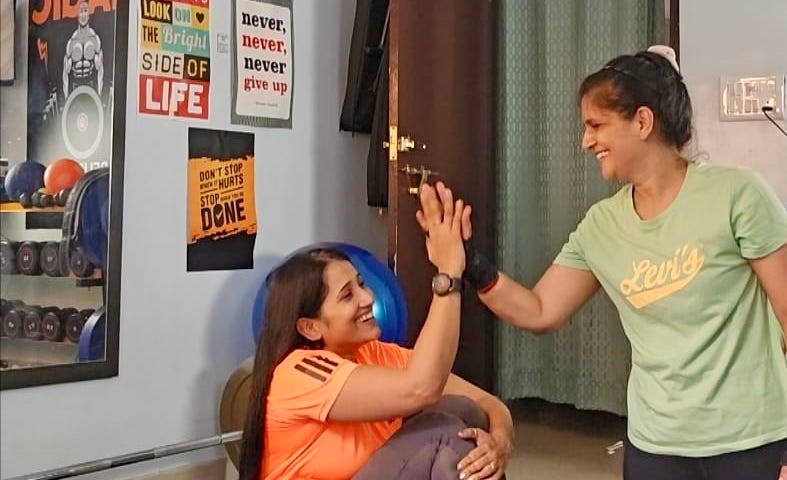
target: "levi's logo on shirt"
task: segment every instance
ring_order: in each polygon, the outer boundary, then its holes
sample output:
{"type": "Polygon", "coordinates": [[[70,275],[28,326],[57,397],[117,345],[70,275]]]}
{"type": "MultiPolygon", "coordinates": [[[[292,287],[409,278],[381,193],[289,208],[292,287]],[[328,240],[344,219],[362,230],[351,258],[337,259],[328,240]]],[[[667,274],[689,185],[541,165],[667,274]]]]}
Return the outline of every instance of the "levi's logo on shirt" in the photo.
{"type": "Polygon", "coordinates": [[[624,296],[635,308],[640,309],[685,288],[696,276],[702,268],[705,258],[700,252],[700,247],[689,248],[688,243],[676,249],[672,258],[656,263],[648,259],[644,259],[632,262],[632,274],[620,282],[619,289],[624,296]]]}

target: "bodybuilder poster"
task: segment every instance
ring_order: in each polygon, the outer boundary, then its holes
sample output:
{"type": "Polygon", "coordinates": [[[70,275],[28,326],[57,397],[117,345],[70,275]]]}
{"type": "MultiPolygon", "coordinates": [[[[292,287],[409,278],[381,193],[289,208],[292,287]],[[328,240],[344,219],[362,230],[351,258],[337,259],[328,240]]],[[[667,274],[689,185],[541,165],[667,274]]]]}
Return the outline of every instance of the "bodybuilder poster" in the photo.
{"type": "Polygon", "coordinates": [[[110,157],[110,135],[112,111],[115,22],[115,0],[81,0],[74,2],[64,2],[49,0],[29,0],[28,66],[28,159],[47,165],[56,159],[67,157],[81,162],[86,170],[108,166],[110,157]]]}

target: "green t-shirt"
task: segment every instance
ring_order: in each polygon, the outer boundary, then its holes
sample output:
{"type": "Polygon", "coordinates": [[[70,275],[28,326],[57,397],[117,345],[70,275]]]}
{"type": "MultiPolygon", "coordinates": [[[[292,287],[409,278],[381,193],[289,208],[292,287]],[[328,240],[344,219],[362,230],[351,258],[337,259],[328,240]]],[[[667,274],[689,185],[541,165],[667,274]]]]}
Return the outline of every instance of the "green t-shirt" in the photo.
{"type": "MultiPolygon", "coordinates": [[[[651,453],[698,457],[749,449],[787,437],[787,361],[782,350],[783,330],[747,259],[764,257],[787,243],[787,210],[759,176],[747,169],[690,163],[680,192],[670,206],[654,219],[642,221],[633,209],[631,185],[625,186],[617,194],[592,206],[554,262],[568,267],[592,271],[616,306],[632,349],[632,366],[628,388],[628,436],[635,446],[651,453]]],[[[780,293],[787,296],[787,278],[780,293]]]]}

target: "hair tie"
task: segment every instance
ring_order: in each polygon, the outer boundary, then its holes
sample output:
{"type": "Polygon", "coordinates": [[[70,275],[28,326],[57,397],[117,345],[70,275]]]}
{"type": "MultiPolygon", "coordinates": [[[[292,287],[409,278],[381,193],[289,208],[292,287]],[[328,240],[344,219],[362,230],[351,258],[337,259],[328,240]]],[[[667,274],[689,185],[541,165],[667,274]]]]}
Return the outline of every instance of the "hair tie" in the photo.
{"type": "Polygon", "coordinates": [[[648,48],[647,51],[657,54],[668,60],[670,64],[676,72],[681,73],[676,59],[676,54],[673,48],[665,45],[653,45],[648,48]]]}

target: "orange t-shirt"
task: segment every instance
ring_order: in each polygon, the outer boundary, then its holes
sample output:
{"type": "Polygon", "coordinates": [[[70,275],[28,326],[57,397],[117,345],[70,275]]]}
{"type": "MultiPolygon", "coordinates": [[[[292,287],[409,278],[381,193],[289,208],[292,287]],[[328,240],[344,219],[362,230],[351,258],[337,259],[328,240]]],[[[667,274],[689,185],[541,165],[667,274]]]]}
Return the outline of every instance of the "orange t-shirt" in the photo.
{"type": "Polygon", "coordinates": [[[349,479],[363,466],[376,450],[402,426],[402,418],[386,421],[362,422],[327,422],[327,416],[350,374],[359,365],[380,365],[405,369],[412,352],[395,344],[372,341],[362,346],[357,353],[357,363],[323,350],[297,350],[291,353],[275,368],[268,395],[265,429],[265,442],[262,480],[332,480],[349,479]]]}

